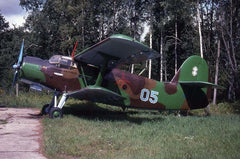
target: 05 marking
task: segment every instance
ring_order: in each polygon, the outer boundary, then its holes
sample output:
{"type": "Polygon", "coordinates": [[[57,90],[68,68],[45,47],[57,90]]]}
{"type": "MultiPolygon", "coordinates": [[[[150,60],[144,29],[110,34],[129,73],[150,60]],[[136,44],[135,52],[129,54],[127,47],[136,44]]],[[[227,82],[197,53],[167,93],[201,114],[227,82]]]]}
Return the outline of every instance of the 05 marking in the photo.
{"type": "Polygon", "coordinates": [[[158,99],[159,92],[151,90],[149,90],[145,88],[144,87],[141,91],[140,98],[141,101],[147,102],[148,101],[153,104],[157,103],[158,99]]]}

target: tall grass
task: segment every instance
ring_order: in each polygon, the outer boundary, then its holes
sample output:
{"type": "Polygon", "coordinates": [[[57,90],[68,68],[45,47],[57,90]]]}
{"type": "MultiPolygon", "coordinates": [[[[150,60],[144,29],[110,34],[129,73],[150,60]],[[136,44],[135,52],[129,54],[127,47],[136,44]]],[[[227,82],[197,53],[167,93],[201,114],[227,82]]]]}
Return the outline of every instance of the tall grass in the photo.
{"type": "Polygon", "coordinates": [[[50,103],[52,94],[51,96],[43,92],[35,92],[31,91],[27,92],[22,91],[20,92],[18,98],[16,95],[8,93],[4,93],[0,95],[0,104],[4,106],[22,108],[20,107],[40,108],[45,104],[50,103]]]}

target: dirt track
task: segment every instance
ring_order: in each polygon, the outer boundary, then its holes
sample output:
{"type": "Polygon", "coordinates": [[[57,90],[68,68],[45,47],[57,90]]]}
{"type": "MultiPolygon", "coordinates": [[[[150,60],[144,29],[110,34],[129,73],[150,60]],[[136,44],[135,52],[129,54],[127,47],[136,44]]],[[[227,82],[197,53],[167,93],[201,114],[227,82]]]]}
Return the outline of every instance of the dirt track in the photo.
{"type": "Polygon", "coordinates": [[[41,134],[42,128],[41,123],[39,118],[37,117],[32,116],[31,114],[35,114],[39,113],[39,110],[35,109],[26,109],[6,108],[0,108],[0,159],[34,159],[47,159],[41,154],[42,132],[41,134]]]}

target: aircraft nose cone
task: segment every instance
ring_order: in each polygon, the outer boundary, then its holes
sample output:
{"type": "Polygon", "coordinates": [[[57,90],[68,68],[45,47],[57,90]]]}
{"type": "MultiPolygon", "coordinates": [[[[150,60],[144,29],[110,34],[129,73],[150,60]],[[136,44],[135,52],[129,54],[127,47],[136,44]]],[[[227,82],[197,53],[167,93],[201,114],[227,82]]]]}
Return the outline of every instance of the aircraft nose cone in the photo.
{"type": "Polygon", "coordinates": [[[14,69],[19,69],[21,67],[19,65],[15,64],[11,67],[14,69]]]}

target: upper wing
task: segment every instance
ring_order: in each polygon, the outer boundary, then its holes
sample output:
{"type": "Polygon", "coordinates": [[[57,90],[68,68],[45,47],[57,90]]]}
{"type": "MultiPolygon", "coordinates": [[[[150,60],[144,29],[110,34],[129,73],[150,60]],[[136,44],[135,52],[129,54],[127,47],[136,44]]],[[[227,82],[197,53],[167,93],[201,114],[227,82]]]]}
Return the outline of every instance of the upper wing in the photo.
{"type": "Polygon", "coordinates": [[[121,64],[127,64],[138,63],[145,60],[150,59],[157,58],[160,56],[157,52],[145,45],[127,36],[119,34],[116,34],[98,43],[91,47],[84,50],[78,54],[74,57],[74,60],[78,62],[82,62],[99,66],[104,65],[107,61],[111,61],[114,66],[121,64]]]}
{"type": "Polygon", "coordinates": [[[93,102],[97,102],[107,104],[123,106],[124,105],[123,101],[125,98],[118,94],[114,92],[109,90],[102,87],[94,86],[90,86],[86,87],[76,91],[68,93],[69,96],[75,98],[82,100],[88,100],[93,102]]]}

